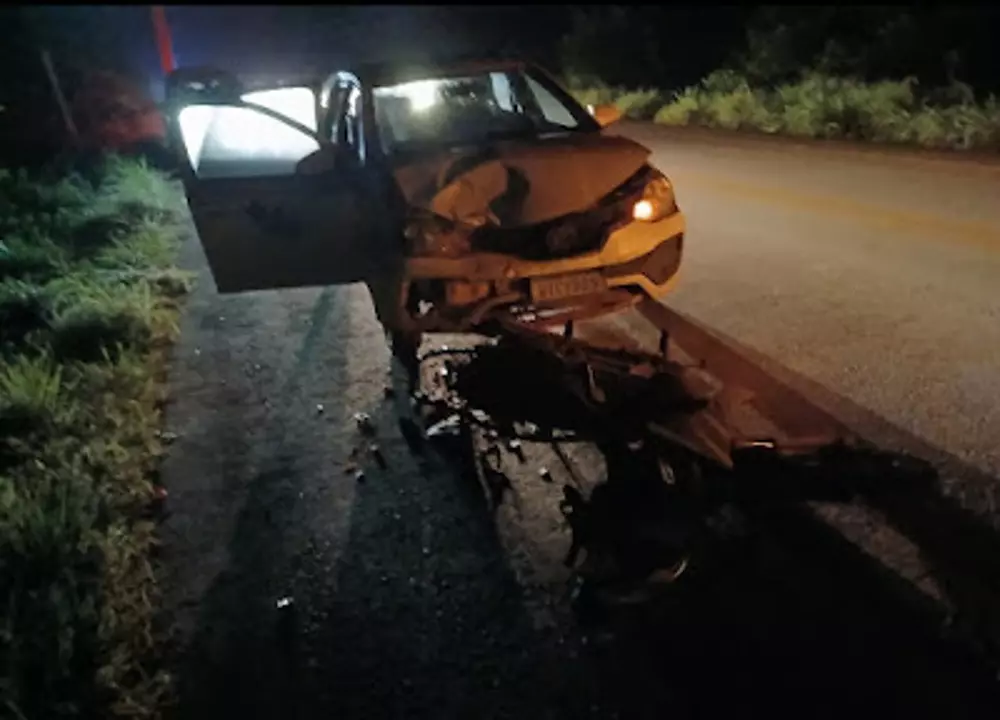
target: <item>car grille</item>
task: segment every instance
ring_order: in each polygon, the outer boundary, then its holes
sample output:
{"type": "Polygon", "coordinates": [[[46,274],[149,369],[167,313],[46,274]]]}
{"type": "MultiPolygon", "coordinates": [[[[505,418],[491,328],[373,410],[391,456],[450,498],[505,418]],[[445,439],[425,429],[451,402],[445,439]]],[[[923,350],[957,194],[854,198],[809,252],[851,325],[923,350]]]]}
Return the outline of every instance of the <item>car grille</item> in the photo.
{"type": "Polygon", "coordinates": [[[641,194],[645,184],[648,168],[644,168],[588,210],[560,217],[544,223],[522,228],[503,228],[488,226],[477,229],[470,238],[473,251],[508,254],[527,260],[559,259],[597,250],[603,246],[611,232],[631,220],[631,207],[641,194]]]}

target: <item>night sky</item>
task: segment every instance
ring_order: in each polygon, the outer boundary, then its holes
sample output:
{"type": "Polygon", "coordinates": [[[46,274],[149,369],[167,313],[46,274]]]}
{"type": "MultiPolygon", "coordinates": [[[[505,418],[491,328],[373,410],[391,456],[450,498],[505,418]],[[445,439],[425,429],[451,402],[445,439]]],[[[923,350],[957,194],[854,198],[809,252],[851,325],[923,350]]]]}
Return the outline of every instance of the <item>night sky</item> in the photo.
{"type": "MultiPolygon", "coordinates": [[[[285,74],[301,70],[322,71],[369,60],[412,57],[429,53],[488,53],[508,50],[552,66],[556,64],[559,39],[571,26],[569,6],[418,6],[396,5],[392,6],[184,6],[166,7],[176,58],[179,65],[214,65],[248,74],[285,74]]],[[[74,14],[84,13],[101,18],[90,22],[104,34],[112,35],[127,55],[128,64],[151,81],[155,95],[162,79],[154,41],[149,6],[95,6],[70,8],[48,7],[43,11],[72,27],[74,14]]],[[[732,9],[679,6],[667,9],[671,48],[680,59],[688,56],[687,48],[701,50],[717,36],[721,17],[740,12],[732,9]]],[[[688,80],[694,82],[706,68],[698,68],[688,80]]]]}
{"type": "MultiPolygon", "coordinates": [[[[567,8],[556,6],[523,7],[515,6],[399,6],[355,6],[313,7],[261,6],[167,7],[167,16],[173,38],[175,55],[179,65],[216,65],[248,73],[281,73],[305,68],[317,69],[369,60],[408,56],[429,50],[446,53],[499,51],[513,38],[533,55],[543,56],[553,50],[560,35],[568,28],[567,8]]],[[[107,18],[122,30],[128,54],[145,76],[155,78],[160,75],[148,7],[142,6],[106,8],[107,18]]]]}
{"type": "MultiPolygon", "coordinates": [[[[183,66],[211,65],[244,75],[291,76],[322,74],[372,60],[417,58],[433,54],[489,54],[505,52],[535,60],[558,72],[561,39],[572,26],[572,7],[556,5],[432,6],[385,5],[367,6],[167,6],[166,11],[177,62],[183,66]]],[[[24,10],[0,9],[0,34],[7,48],[20,44],[17,54],[37,54],[36,42],[50,45],[56,52],[56,64],[68,72],[69,57],[91,56],[91,61],[118,69],[129,69],[134,76],[149,81],[148,89],[156,100],[162,99],[163,82],[149,6],[38,6],[24,10]],[[34,36],[16,28],[22,22],[35,26],[34,36]]],[[[667,69],[655,78],[658,86],[668,89],[691,85],[720,64],[744,36],[743,22],[750,8],[681,6],[648,6],[652,25],[643,29],[666,40],[660,47],[660,65],[667,69]]],[[[623,60],[635,46],[623,41],[620,58],[615,47],[602,54],[602,59],[623,60]]]]}

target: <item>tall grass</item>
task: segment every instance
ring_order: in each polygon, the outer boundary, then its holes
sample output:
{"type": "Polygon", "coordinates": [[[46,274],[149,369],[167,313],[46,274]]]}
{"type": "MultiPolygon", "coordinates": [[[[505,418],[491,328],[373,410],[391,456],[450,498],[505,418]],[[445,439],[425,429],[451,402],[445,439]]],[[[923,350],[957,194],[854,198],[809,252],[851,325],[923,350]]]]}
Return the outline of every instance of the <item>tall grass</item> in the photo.
{"type": "Polygon", "coordinates": [[[150,479],[161,451],[158,430],[166,347],[176,334],[177,302],[190,280],[171,267],[179,237],[180,195],[165,177],[139,163],[110,158],[94,181],[75,176],[51,180],[0,172],[0,316],[0,586],[0,715],[27,718],[86,716],[154,717],[166,677],[149,670],[155,588],[148,558],[155,539],[147,511],[154,496],[150,479]]]}
{"type": "Polygon", "coordinates": [[[650,90],[629,91],[619,88],[579,88],[574,91],[578,98],[587,98],[592,104],[615,101],[628,117],[653,120],[664,125],[692,125],[732,130],[745,130],[812,138],[842,138],[882,143],[907,144],[936,149],[1000,151],[1000,104],[994,96],[978,103],[972,90],[959,82],[945,88],[923,89],[913,78],[871,82],[813,72],[804,73],[797,81],[766,87],[754,87],[742,74],[728,69],[711,73],[698,84],[669,95],[650,90]]]}

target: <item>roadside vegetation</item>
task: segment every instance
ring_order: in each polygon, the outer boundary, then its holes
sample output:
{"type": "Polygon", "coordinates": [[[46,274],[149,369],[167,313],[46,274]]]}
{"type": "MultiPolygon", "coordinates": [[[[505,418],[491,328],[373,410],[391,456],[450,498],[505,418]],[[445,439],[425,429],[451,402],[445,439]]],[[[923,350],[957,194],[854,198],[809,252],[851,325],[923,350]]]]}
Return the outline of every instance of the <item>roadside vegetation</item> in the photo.
{"type": "Polygon", "coordinates": [[[78,716],[149,717],[168,684],[165,675],[147,672],[154,648],[152,622],[156,591],[150,560],[155,544],[153,529],[159,492],[154,477],[166,440],[159,430],[167,351],[176,334],[179,302],[191,280],[172,267],[181,232],[181,195],[169,179],[140,162],[109,157],[90,178],[74,175],[51,179],[0,170],[0,716],[32,719],[78,716]]]}
{"type": "Polygon", "coordinates": [[[753,87],[746,77],[734,71],[722,70],[712,73],[698,84],[673,93],[652,89],[633,90],[598,85],[574,90],[576,97],[585,104],[615,103],[628,118],[676,126],[690,125],[729,130],[745,130],[812,138],[834,138],[917,145],[925,148],[960,150],[1000,150],[1000,102],[992,95],[977,103],[971,89],[961,84],[923,94],[914,78],[867,83],[855,78],[831,76],[817,71],[805,72],[800,79],[770,88],[753,87]]]}
{"type": "Polygon", "coordinates": [[[874,6],[870,8],[826,8],[764,7],[747,19],[740,44],[703,61],[712,63],[697,83],[671,74],[669,64],[657,59],[672,49],[658,46],[656,38],[635,30],[644,26],[641,9],[615,10],[606,18],[579,14],[574,29],[565,42],[567,81],[577,98],[586,104],[615,103],[626,117],[669,125],[687,125],[814,138],[837,138],[955,150],[1000,151],[1000,104],[987,76],[971,78],[986,87],[962,80],[978,70],[977,58],[993,41],[986,29],[997,22],[997,13],[980,9],[928,10],[874,6]],[[647,71],[630,73],[596,58],[587,48],[610,44],[609,33],[624,36],[631,27],[636,52],[650,60],[638,64],[647,71]]]}

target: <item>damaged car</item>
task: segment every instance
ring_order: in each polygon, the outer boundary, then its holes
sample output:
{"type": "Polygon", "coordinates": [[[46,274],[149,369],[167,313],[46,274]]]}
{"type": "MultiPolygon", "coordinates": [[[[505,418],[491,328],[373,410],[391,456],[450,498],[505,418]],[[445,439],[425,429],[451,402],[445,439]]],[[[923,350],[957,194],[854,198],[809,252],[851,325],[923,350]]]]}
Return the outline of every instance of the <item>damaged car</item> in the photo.
{"type": "Polygon", "coordinates": [[[604,129],[620,117],[614,106],[582,107],[545,70],[527,62],[481,60],[413,65],[373,65],[337,72],[315,81],[289,82],[277,87],[253,87],[226,73],[209,69],[178,70],[168,79],[169,134],[179,153],[189,205],[219,292],[367,282],[381,323],[396,336],[414,338],[425,332],[468,332],[498,321],[546,326],[601,315],[672,290],[681,260],[686,225],[669,179],[651,164],[648,148],[604,129]]]}

